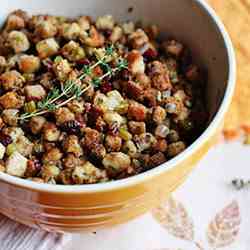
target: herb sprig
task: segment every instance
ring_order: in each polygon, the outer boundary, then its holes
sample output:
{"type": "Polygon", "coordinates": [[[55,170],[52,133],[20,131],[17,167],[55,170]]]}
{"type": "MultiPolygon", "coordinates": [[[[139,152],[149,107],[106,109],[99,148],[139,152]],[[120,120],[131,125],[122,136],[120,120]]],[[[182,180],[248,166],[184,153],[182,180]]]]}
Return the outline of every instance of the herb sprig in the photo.
{"type": "Polygon", "coordinates": [[[19,118],[19,120],[24,121],[32,117],[45,114],[46,113],[54,111],[59,108],[80,97],[92,86],[99,87],[105,78],[110,77],[114,75],[118,72],[122,70],[127,68],[128,64],[124,58],[118,57],[116,60],[116,66],[113,68],[108,64],[107,59],[113,56],[115,52],[114,47],[111,45],[106,48],[103,56],[98,59],[97,57],[97,62],[91,65],[84,65],[81,73],[76,80],[68,80],[63,84],[61,84],[61,88],[55,88],[51,90],[45,98],[37,103],[37,109],[30,113],[23,113],[19,118]],[[105,71],[103,75],[99,77],[92,77],[92,72],[97,66],[101,66],[105,71]],[[76,82],[83,81],[87,76],[91,78],[91,81],[87,82],[87,86],[83,87],[79,86],[76,82]]]}

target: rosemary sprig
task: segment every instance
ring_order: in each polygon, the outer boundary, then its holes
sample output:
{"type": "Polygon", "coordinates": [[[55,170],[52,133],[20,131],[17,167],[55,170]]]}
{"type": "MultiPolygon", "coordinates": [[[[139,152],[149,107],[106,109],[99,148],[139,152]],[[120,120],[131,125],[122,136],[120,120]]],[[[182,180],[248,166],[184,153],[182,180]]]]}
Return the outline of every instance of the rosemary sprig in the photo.
{"type": "Polygon", "coordinates": [[[77,99],[93,85],[95,87],[99,87],[103,79],[113,76],[115,73],[127,68],[128,65],[126,60],[122,58],[118,58],[116,62],[116,66],[112,69],[106,61],[108,57],[112,56],[114,52],[114,47],[111,45],[105,49],[105,53],[102,57],[97,60],[97,62],[90,66],[85,65],[82,70],[82,74],[75,80],[66,80],[65,84],[61,84],[61,88],[55,88],[50,91],[46,97],[41,101],[36,104],[38,109],[30,113],[23,113],[18,119],[23,121],[35,116],[41,115],[55,110],[65,105],[75,99],[77,99]],[[88,83],[86,87],[82,87],[77,84],[78,81],[84,80],[87,76],[92,77],[92,73],[93,69],[100,65],[105,69],[106,73],[99,77],[95,77],[88,83]],[[62,98],[67,98],[66,100],[59,102],[62,98]]]}

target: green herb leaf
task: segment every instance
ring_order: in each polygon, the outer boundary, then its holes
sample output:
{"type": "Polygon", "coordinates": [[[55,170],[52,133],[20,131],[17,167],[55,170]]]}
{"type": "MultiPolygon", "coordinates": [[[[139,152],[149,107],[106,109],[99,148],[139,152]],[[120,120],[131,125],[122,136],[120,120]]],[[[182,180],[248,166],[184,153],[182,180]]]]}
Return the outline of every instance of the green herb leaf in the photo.
{"type": "Polygon", "coordinates": [[[46,100],[48,100],[52,99],[56,97],[60,94],[60,90],[57,88],[55,88],[51,90],[48,94],[46,98],[46,100]]]}
{"type": "Polygon", "coordinates": [[[51,111],[55,111],[56,109],[56,105],[54,104],[48,104],[46,108],[47,108],[47,110],[51,111]]]}
{"type": "Polygon", "coordinates": [[[107,72],[112,72],[112,67],[111,69],[110,65],[105,62],[101,62],[101,64],[100,64],[103,69],[107,72]]]}
{"type": "Polygon", "coordinates": [[[118,59],[117,68],[118,70],[127,69],[128,65],[128,63],[126,59],[120,58],[118,59]]]}
{"type": "Polygon", "coordinates": [[[72,95],[75,95],[78,100],[81,95],[81,90],[82,90],[80,86],[75,84],[74,84],[71,91],[72,95]]]}
{"type": "Polygon", "coordinates": [[[101,80],[98,78],[93,78],[92,81],[93,86],[95,87],[99,87],[100,83],[101,85],[101,80]]]}
{"type": "Polygon", "coordinates": [[[90,76],[92,74],[92,70],[91,70],[90,66],[86,65],[84,65],[82,70],[85,75],[90,76]]]}
{"type": "Polygon", "coordinates": [[[40,109],[43,109],[44,105],[42,101],[40,101],[37,103],[37,107],[40,109]]]}
{"type": "Polygon", "coordinates": [[[111,56],[114,52],[114,47],[112,43],[111,45],[109,45],[106,49],[106,54],[107,56],[111,56]]]}

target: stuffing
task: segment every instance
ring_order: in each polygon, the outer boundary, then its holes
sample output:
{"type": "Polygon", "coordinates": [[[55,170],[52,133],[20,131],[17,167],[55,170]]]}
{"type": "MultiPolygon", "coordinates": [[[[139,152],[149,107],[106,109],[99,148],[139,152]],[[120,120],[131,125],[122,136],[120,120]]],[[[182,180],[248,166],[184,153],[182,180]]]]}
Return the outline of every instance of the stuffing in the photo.
{"type": "Polygon", "coordinates": [[[70,17],[47,15],[30,15],[20,9],[8,15],[0,34],[0,171],[15,176],[39,183],[66,185],[79,185],[100,183],[117,180],[138,174],[161,165],[176,156],[188,147],[206,128],[208,116],[205,103],[206,76],[192,58],[192,53],[180,40],[164,39],[158,26],[154,23],[145,26],[138,22],[117,20],[109,14],[95,18],[85,15],[70,17]]]}

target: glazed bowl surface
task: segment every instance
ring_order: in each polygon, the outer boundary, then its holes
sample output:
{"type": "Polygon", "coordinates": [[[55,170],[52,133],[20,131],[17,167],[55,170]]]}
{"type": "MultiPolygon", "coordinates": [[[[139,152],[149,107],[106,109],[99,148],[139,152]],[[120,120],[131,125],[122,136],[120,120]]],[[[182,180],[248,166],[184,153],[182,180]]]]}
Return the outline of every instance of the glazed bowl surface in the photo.
{"type": "Polygon", "coordinates": [[[16,9],[23,9],[32,14],[45,13],[60,15],[75,16],[82,14],[90,15],[95,17],[106,14],[110,14],[120,21],[133,20],[141,20],[145,23],[154,23],[159,26],[163,37],[174,37],[182,41],[190,47],[198,64],[204,66],[208,73],[208,85],[206,91],[207,106],[210,114],[210,119],[208,127],[200,137],[180,155],[156,168],[142,174],[122,180],[101,184],[74,186],[64,186],[36,183],[0,173],[0,212],[13,219],[27,225],[53,231],[71,232],[95,230],[102,227],[106,227],[125,222],[147,211],[158,204],[180,185],[194,168],[196,164],[209,149],[215,145],[217,136],[223,123],[224,116],[229,107],[234,90],[236,74],[236,66],[234,53],[231,41],[223,25],[212,9],[202,0],[147,0],[131,0],[127,1],[119,0],[73,0],[69,1],[63,0],[38,0],[34,1],[20,0],[10,0],[1,2],[0,15],[0,24],[4,21],[8,13],[16,9]],[[128,13],[128,8],[133,10],[128,13]]]}

